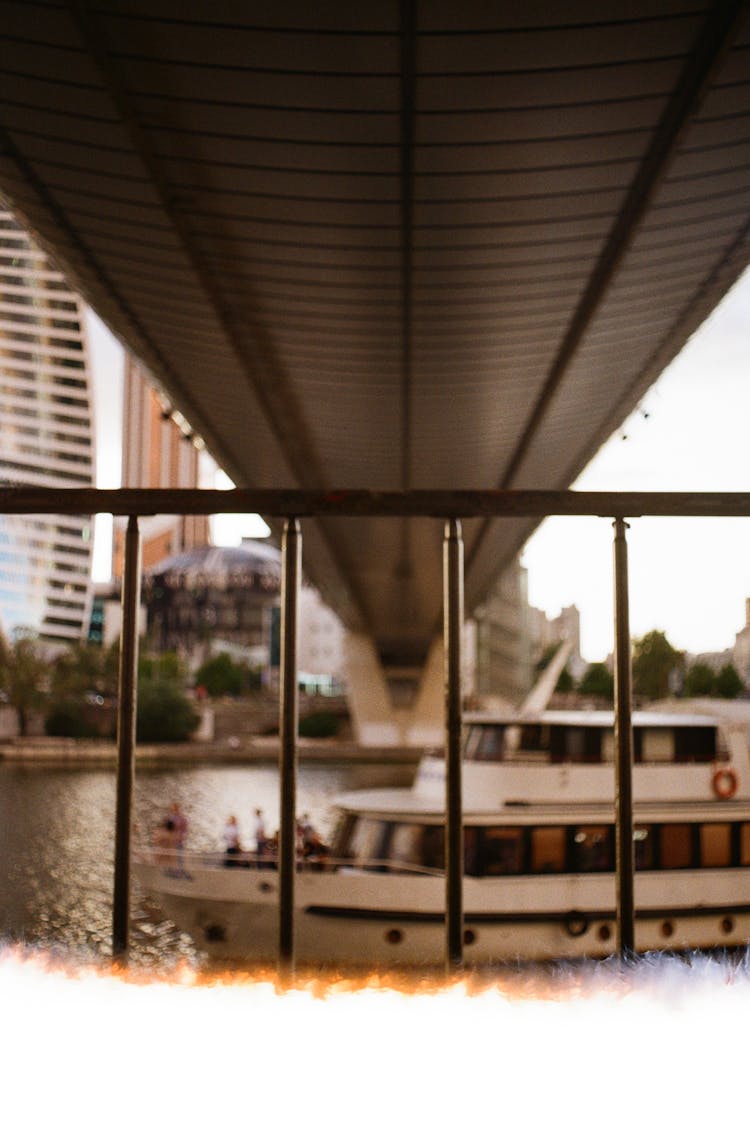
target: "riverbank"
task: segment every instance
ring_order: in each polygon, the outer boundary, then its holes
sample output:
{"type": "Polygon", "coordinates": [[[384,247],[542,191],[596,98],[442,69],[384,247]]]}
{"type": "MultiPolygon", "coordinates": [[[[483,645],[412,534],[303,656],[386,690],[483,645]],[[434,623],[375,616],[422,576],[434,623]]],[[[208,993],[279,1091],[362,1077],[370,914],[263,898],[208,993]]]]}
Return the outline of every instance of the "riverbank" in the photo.
{"type": "MultiPolygon", "coordinates": [[[[279,741],[277,736],[256,736],[223,740],[162,744],[141,744],[136,746],[135,759],[137,766],[253,765],[263,763],[274,764],[278,763],[279,741]]],[[[0,741],[0,762],[45,766],[73,765],[90,766],[116,766],[117,750],[115,743],[98,740],[82,740],[33,737],[0,741]]],[[[298,744],[298,758],[300,762],[415,764],[424,753],[424,748],[410,747],[363,747],[350,740],[331,739],[327,740],[299,739],[298,744]]]]}

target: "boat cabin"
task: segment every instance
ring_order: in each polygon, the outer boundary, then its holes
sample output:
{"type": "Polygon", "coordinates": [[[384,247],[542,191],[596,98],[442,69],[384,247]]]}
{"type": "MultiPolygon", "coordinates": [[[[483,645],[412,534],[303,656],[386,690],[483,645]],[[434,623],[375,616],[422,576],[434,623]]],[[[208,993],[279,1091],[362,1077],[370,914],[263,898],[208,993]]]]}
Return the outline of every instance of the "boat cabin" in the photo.
{"type": "MultiPolygon", "coordinates": [[[[610,872],[615,871],[615,834],[613,822],[597,815],[587,820],[567,820],[561,815],[550,815],[543,820],[519,814],[517,823],[490,824],[468,819],[464,829],[465,874],[473,877],[610,872]]],[[[638,870],[666,870],[750,867],[750,821],[699,819],[686,813],[636,823],[634,830],[635,865],[638,870]]],[[[333,852],[335,859],[349,861],[357,868],[381,872],[435,872],[444,870],[444,833],[442,825],[422,820],[394,820],[384,816],[348,813],[342,819],[334,840],[333,852]]]]}
{"type": "MultiPolygon", "coordinates": [[[[466,730],[464,756],[467,761],[501,763],[560,764],[565,763],[588,764],[613,763],[615,755],[614,717],[612,712],[549,712],[535,718],[499,720],[473,714],[465,716],[466,730]]],[[[633,717],[634,762],[654,764],[685,763],[711,763],[725,755],[717,722],[709,717],[644,713],[635,713],[633,717]]]]}

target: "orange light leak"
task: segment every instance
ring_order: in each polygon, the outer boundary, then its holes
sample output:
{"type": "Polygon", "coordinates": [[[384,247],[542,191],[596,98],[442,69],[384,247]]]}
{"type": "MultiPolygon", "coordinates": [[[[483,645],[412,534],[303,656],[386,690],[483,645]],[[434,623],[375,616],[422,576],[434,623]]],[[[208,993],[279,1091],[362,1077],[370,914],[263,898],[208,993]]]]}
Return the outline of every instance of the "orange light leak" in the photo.
{"type": "Polygon", "coordinates": [[[7,1128],[109,1130],[300,1128],[300,1132],[341,1129],[494,1129],[522,1119],[525,1129],[620,1129],[740,1127],[735,1118],[745,1112],[750,1006],[749,958],[648,958],[626,968],[613,961],[526,974],[468,977],[448,982],[381,976],[354,978],[309,976],[284,989],[271,974],[203,973],[184,966],[167,975],[70,964],[40,953],[8,948],[0,951],[0,1056],[2,1108],[7,1128]]]}

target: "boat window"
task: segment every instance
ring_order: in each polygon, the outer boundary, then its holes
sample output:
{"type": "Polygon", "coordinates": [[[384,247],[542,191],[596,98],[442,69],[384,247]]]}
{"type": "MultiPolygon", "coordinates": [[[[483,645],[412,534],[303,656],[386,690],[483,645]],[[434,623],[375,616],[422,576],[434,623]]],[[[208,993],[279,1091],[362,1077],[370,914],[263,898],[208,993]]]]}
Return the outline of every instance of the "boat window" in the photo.
{"type": "Polygon", "coordinates": [[[674,869],[690,867],[692,863],[692,845],[691,826],[687,823],[662,824],[660,835],[660,859],[661,867],[665,869],[674,869]]]}
{"type": "Polygon", "coordinates": [[[531,753],[548,752],[550,748],[550,726],[541,724],[523,724],[520,729],[520,736],[518,746],[521,751],[531,753]]]}
{"type": "Polygon", "coordinates": [[[441,870],[445,868],[444,831],[442,826],[431,826],[425,826],[423,842],[423,863],[426,867],[441,870]]]}
{"type": "Polygon", "coordinates": [[[359,859],[382,859],[385,851],[385,845],[389,831],[389,823],[381,820],[364,817],[358,817],[354,826],[350,838],[348,852],[344,855],[359,859]]]}
{"type": "Polygon", "coordinates": [[[716,728],[708,726],[681,726],[676,728],[662,727],[646,727],[636,728],[634,732],[635,744],[635,761],[653,763],[678,762],[710,762],[715,759],[717,751],[716,728]]]}
{"type": "Polygon", "coordinates": [[[464,827],[463,832],[463,866],[464,874],[470,876],[475,876],[480,875],[479,868],[478,853],[479,839],[477,827],[464,827]]]}
{"type": "Polygon", "coordinates": [[[601,732],[601,762],[610,763],[614,762],[615,755],[614,734],[612,730],[606,729],[601,732]]]}
{"type": "Polygon", "coordinates": [[[488,876],[521,874],[524,870],[524,846],[523,829],[519,827],[488,827],[481,830],[480,873],[488,876]]]}
{"type": "Polygon", "coordinates": [[[504,746],[505,724],[484,725],[471,727],[468,734],[465,751],[466,759],[480,761],[501,761],[504,753],[504,746]]]}
{"type": "Polygon", "coordinates": [[[614,867],[610,827],[605,825],[593,825],[591,826],[579,826],[573,830],[573,870],[579,872],[611,871],[614,867]]]}
{"type": "Polygon", "coordinates": [[[668,728],[642,728],[641,733],[641,761],[651,763],[670,762],[674,761],[674,735],[672,730],[668,728]]]}
{"type": "Polygon", "coordinates": [[[565,846],[566,840],[564,827],[537,827],[531,830],[531,871],[535,873],[558,873],[565,871],[565,846]]]}
{"type": "Polygon", "coordinates": [[[401,862],[407,864],[417,865],[422,863],[422,848],[424,827],[413,823],[397,823],[394,828],[389,849],[389,859],[395,863],[401,862]]]}
{"type": "Polygon", "coordinates": [[[477,749],[481,739],[481,733],[482,729],[478,727],[469,727],[466,731],[465,735],[463,755],[468,762],[477,759],[477,749]]]}
{"type": "Polygon", "coordinates": [[[678,762],[711,762],[716,758],[717,750],[717,729],[710,726],[678,727],[675,732],[675,757],[678,762]]]}
{"type": "Polygon", "coordinates": [[[601,761],[601,729],[596,727],[554,726],[550,728],[550,749],[552,762],[595,763],[601,761]]]}
{"type": "Polygon", "coordinates": [[[750,866],[750,823],[746,822],[740,824],[740,834],[739,843],[740,855],[739,864],[743,866],[750,866]]]}
{"type": "Polygon", "coordinates": [[[719,867],[731,865],[731,828],[729,823],[705,823],[700,828],[700,864],[705,867],[719,867]]]}
{"type": "Polygon", "coordinates": [[[346,858],[349,854],[349,847],[352,832],[357,819],[354,814],[346,812],[341,814],[332,837],[333,856],[339,858],[346,858]]]}
{"type": "Polygon", "coordinates": [[[635,868],[640,870],[653,869],[655,865],[655,837],[654,826],[636,826],[633,833],[635,868]]]}

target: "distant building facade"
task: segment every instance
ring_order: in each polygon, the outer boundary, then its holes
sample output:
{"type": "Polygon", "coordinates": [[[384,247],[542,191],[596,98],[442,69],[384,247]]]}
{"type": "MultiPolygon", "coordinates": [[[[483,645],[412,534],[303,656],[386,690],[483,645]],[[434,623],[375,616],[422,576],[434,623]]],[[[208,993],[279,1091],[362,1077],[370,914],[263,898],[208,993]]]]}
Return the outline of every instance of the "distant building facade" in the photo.
{"type": "MultiPolygon", "coordinates": [[[[132,355],[126,353],[123,392],[123,437],[122,486],[137,488],[195,488],[199,486],[200,472],[200,453],[193,443],[190,434],[183,430],[165,400],[158,394],[147,372],[132,355]]],[[[209,520],[207,516],[157,515],[140,519],[142,567],[147,570],[169,556],[197,547],[206,547],[209,542],[209,520]]],[[[119,522],[115,525],[113,574],[121,578],[125,523],[119,522]]]]}
{"type": "Polygon", "coordinates": [[[580,641],[580,612],[574,604],[563,608],[556,617],[551,618],[541,610],[529,606],[530,632],[533,661],[535,665],[550,647],[568,641],[572,646],[572,651],[566,666],[570,674],[576,681],[580,679],[588,666],[581,656],[580,641]]]}
{"type": "MultiPolygon", "coordinates": [[[[38,245],[0,201],[0,484],[64,488],[92,487],[96,483],[91,373],[86,339],[84,304],[38,245]]],[[[33,630],[45,641],[60,644],[81,639],[88,634],[92,596],[93,517],[75,516],[0,516],[0,624],[7,635],[24,626],[33,630]]]]}
{"type": "Polygon", "coordinates": [[[474,613],[474,692],[480,700],[495,696],[512,704],[521,702],[531,684],[532,662],[528,612],[526,571],[517,559],[496,581],[483,603],[474,613]]]}
{"type": "Polygon", "coordinates": [[[256,667],[265,668],[271,661],[272,608],[278,607],[280,586],[280,551],[268,544],[246,539],[240,547],[198,547],[169,557],[144,571],[142,593],[147,615],[147,636],[150,647],[159,652],[175,651],[193,670],[214,653],[226,651],[256,667]]]}
{"type": "Polygon", "coordinates": [[[750,598],[747,598],[745,604],[745,613],[746,619],[744,627],[736,634],[735,643],[732,653],[733,664],[746,687],[750,687],[750,598]]]}
{"type": "Polygon", "coordinates": [[[338,617],[322,600],[317,590],[304,583],[301,588],[298,615],[298,667],[301,685],[324,693],[336,691],[344,684],[344,641],[346,630],[338,617]]]}

